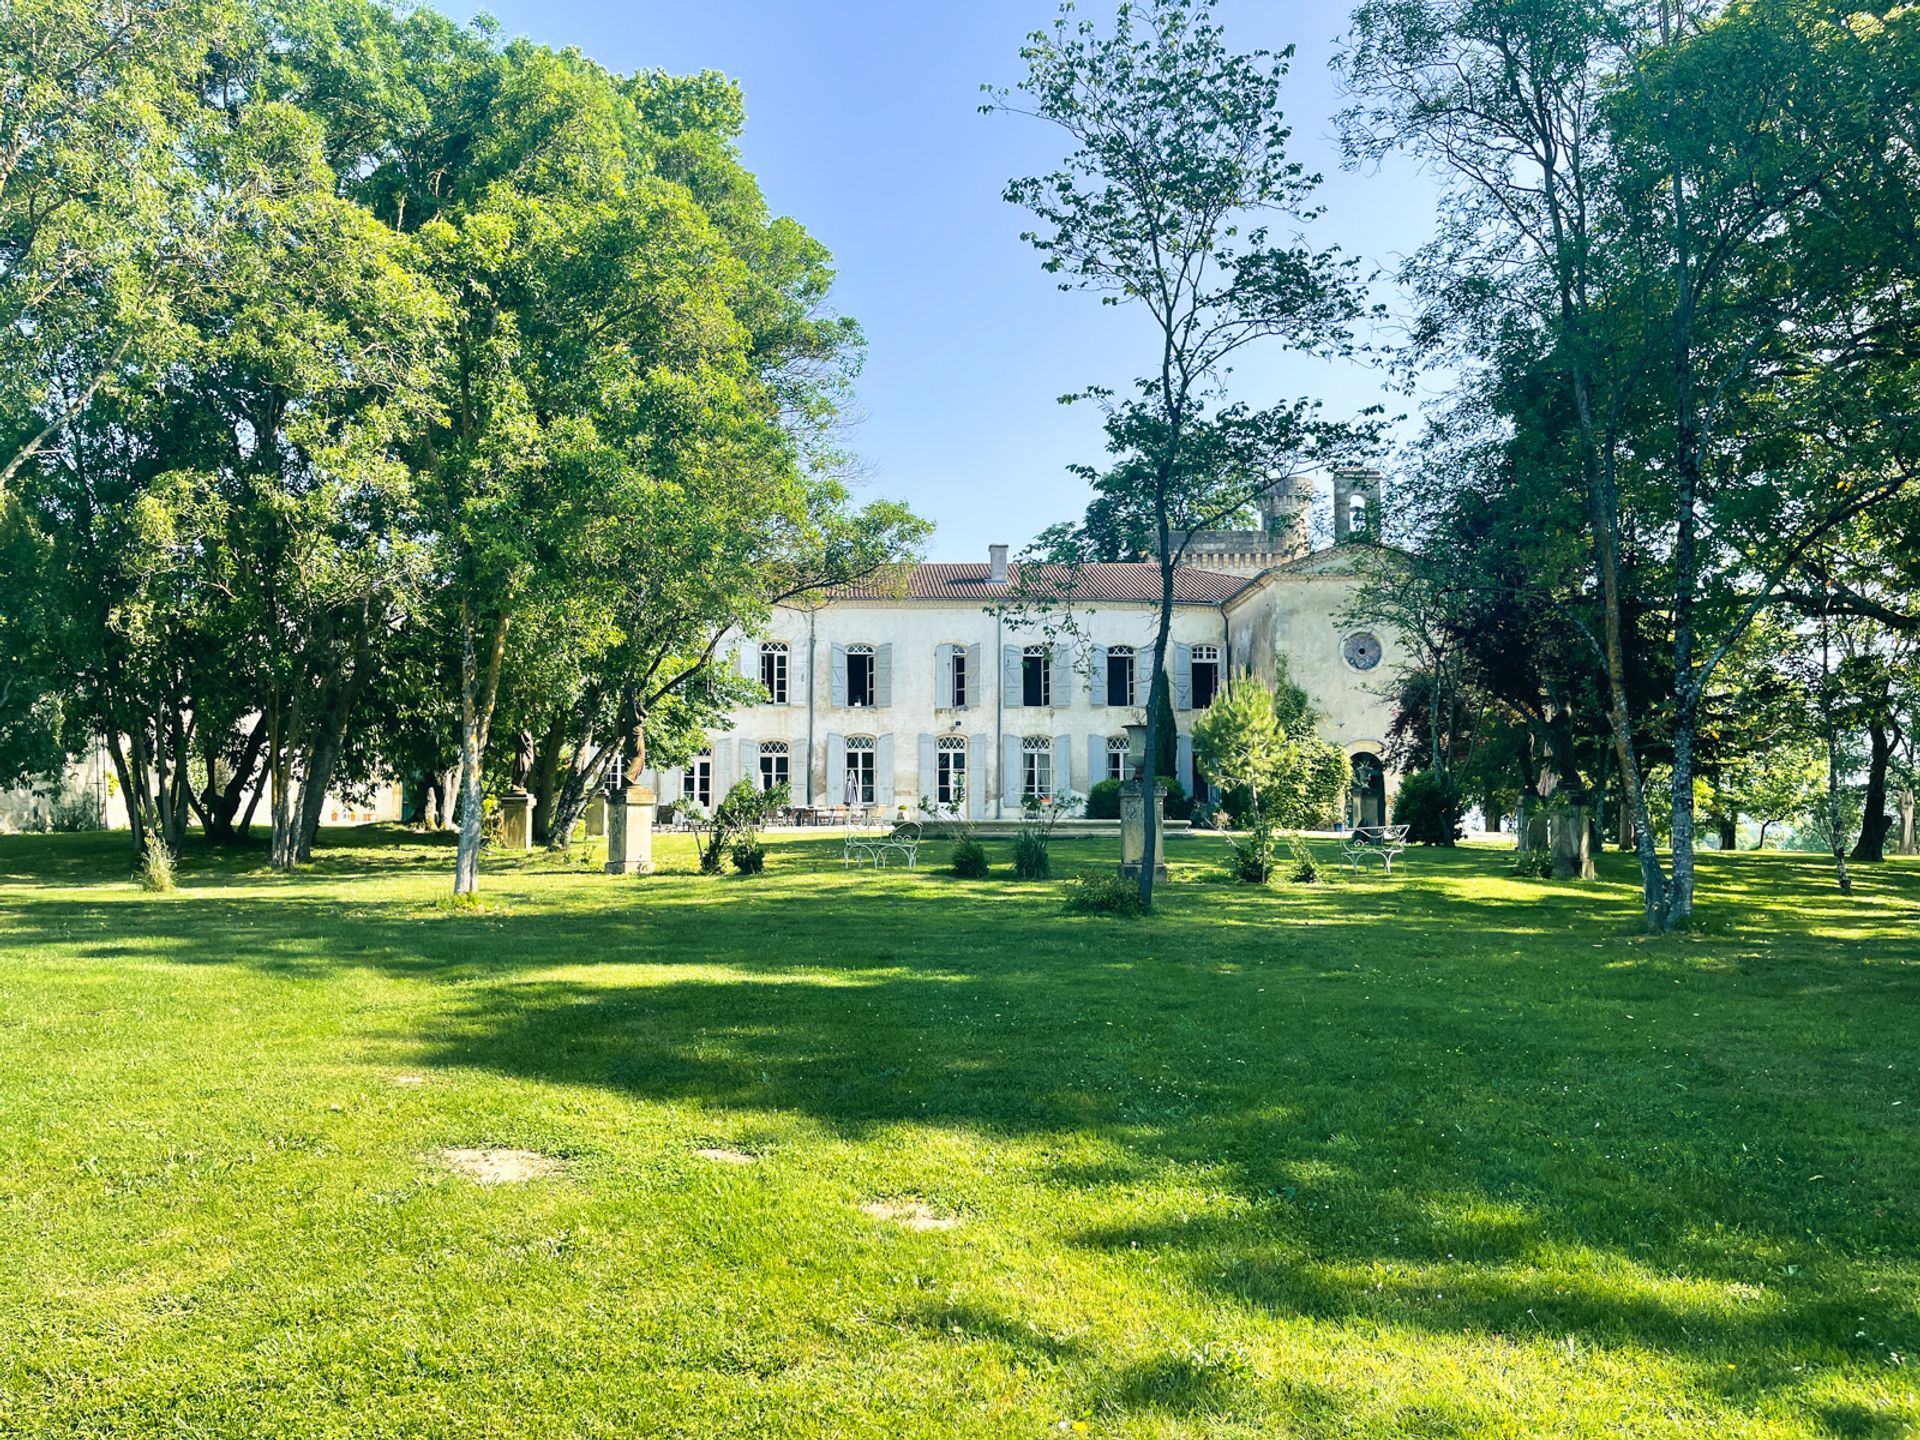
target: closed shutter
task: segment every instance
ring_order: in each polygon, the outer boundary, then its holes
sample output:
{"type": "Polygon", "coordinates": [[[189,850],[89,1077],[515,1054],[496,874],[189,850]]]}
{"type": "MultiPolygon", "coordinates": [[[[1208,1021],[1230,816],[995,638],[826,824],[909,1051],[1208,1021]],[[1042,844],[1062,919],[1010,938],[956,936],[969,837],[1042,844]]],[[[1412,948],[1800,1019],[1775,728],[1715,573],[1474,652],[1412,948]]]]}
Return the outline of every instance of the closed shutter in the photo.
{"type": "Polygon", "coordinates": [[[1105,646],[1092,646],[1091,651],[1090,703],[1095,706],[1105,706],[1109,703],[1107,683],[1107,673],[1108,654],[1105,646]]]}
{"type": "Polygon", "coordinates": [[[1054,795],[1065,795],[1073,790],[1071,751],[1071,735],[1059,735],[1054,738],[1052,757],[1052,782],[1054,795]]]}
{"type": "Polygon", "coordinates": [[[827,805],[838,805],[844,803],[846,779],[846,753],[844,736],[830,732],[826,737],[826,770],[821,802],[827,805]]]}
{"type": "Polygon", "coordinates": [[[919,754],[918,779],[920,798],[930,803],[937,803],[937,777],[935,736],[922,733],[919,737],[919,754]]]}
{"type": "Polygon", "coordinates": [[[1176,741],[1176,765],[1177,777],[1187,797],[1191,798],[1194,793],[1194,767],[1192,738],[1187,735],[1179,735],[1176,741]]]}
{"type": "Polygon", "coordinates": [[[953,658],[957,647],[943,644],[937,646],[935,659],[936,689],[935,706],[943,709],[952,708],[954,703],[953,684],[953,658]]]}
{"type": "Polygon", "coordinates": [[[1022,670],[1022,653],[1019,647],[1008,645],[1003,647],[1002,700],[1005,707],[1020,707],[1023,703],[1022,670]]]}
{"type": "Polygon", "coordinates": [[[1175,709],[1188,710],[1192,708],[1192,646],[1177,643],[1175,647],[1174,694],[1175,709]]]}
{"type": "Polygon", "coordinates": [[[1087,755],[1088,759],[1086,789],[1090,791],[1093,786],[1109,778],[1106,770],[1107,740],[1104,735],[1093,735],[1088,738],[1087,755]]]}
{"type": "Polygon", "coordinates": [[[882,643],[875,648],[875,704],[880,707],[890,706],[892,698],[892,643],[882,643]]]}
{"type": "MultiPolygon", "coordinates": [[[[847,653],[845,645],[837,642],[831,645],[831,704],[836,707],[845,707],[847,703],[848,688],[847,669],[847,653]]],[[[830,776],[828,788],[831,792],[833,783],[830,776]]]]}
{"type": "Polygon", "coordinates": [[[1073,698],[1073,673],[1071,648],[1063,644],[1053,646],[1052,655],[1051,698],[1054,706],[1063,708],[1071,706],[1073,698]]]}
{"type": "Polygon", "coordinates": [[[1002,741],[1001,772],[1001,792],[1003,804],[1011,807],[1017,812],[1021,805],[1022,793],[1021,744],[1020,736],[1006,735],[1002,741]]]}
{"type": "Polygon", "coordinates": [[[660,785],[656,796],[662,803],[669,803],[681,799],[684,788],[684,767],[673,767],[660,772],[660,785]]]}
{"type": "Polygon", "coordinates": [[[894,747],[892,733],[877,736],[876,745],[875,801],[877,806],[889,808],[893,805],[895,796],[894,747]]]}
{"type": "Polygon", "coordinates": [[[974,734],[968,739],[967,793],[969,818],[986,819],[986,798],[987,742],[985,734],[974,734]]]}
{"type": "Polygon", "coordinates": [[[981,669],[982,653],[980,645],[975,644],[966,647],[966,698],[968,709],[980,704],[984,685],[984,676],[981,669]]]}
{"type": "Polygon", "coordinates": [[[739,743],[740,767],[740,776],[752,781],[756,788],[760,788],[759,751],[759,742],[742,738],[739,743]]]}

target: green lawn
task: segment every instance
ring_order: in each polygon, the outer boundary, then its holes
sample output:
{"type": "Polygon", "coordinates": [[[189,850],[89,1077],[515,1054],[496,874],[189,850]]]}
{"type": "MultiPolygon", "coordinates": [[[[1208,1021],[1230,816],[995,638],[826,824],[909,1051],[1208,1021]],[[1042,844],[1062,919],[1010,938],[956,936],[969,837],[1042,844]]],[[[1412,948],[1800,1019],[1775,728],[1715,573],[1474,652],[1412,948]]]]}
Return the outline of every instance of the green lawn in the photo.
{"type": "MultiPolygon", "coordinates": [[[[0,839],[0,1433],[9,1436],[1032,1436],[1190,1436],[1905,1435],[1920,1423],[1920,866],[1873,867],[1846,902],[1813,856],[1702,857],[1702,926],[1683,939],[1645,940],[1618,856],[1586,887],[1508,879],[1501,852],[1414,853],[1404,874],[1257,892],[1218,882],[1215,841],[1182,841],[1160,914],[1142,923],[1062,916],[1057,886],[843,871],[830,841],[779,841],[762,879],[612,878],[548,856],[491,864],[483,910],[448,908],[449,849],[380,832],[333,837],[323,861],[293,880],[267,874],[258,854],[186,856],[178,894],[147,897],[128,884],[124,836],[0,839]],[[485,1187],[446,1168],[446,1147],[518,1147],[562,1162],[552,1177],[485,1187]],[[880,1203],[959,1223],[923,1229],[861,1209],[880,1203]]],[[[1091,842],[1059,847],[1065,870],[1107,861],[1091,842]]]]}

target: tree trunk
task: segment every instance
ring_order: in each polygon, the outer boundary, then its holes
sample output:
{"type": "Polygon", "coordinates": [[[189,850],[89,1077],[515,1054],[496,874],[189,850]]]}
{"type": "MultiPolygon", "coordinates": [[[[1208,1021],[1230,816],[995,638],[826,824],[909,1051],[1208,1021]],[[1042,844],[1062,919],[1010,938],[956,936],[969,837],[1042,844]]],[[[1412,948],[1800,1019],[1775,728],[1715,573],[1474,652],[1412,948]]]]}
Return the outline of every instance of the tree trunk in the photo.
{"type": "Polygon", "coordinates": [[[483,814],[483,767],[509,622],[505,613],[493,624],[484,666],[476,648],[475,620],[469,600],[461,600],[462,678],[460,822],[454,890],[456,896],[477,895],[483,814]]]}
{"type": "Polygon", "coordinates": [[[1837,731],[1829,720],[1827,737],[1828,763],[1828,816],[1830,828],[1830,842],[1838,887],[1842,894],[1852,894],[1852,888],[1846,860],[1846,848],[1842,826],[1840,750],[1837,731]]]}
{"type": "Polygon", "coordinates": [[[1869,723],[1870,756],[1865,792],[1862,828],[1850,856],[1854,862],[1875,863],[1883,860],[1886,837],[1893,823],[1887,812],[1887,776],[1893,748],[1889,729],[1883,721],[1877,719],[1869,723]]]}
{"type": "Polygon", "coordinates": [[[1760,822],[1757,840],[1754,849],[1758,851],[1764,850],[1769,829],[1772,822],[1764,819],[1760,822]]]}
{"type": "Polygon", "coordinates": [[[529,785],[533,800],[531,815],[532,840],[536,844],[565,848],[571,825],[550,840],[550,830],[555,814],[555,803],[560,785],[561,758],[566,738],[563,718],[555,718],[542,737],[535,754],[529,785]]]}
{"type": "Polygon", "coordinates": [[[213,767],[217,745],[210,741],[207,748],[209,782],[202,805],[209,838],[219,843],[230,843],[237,838],[235,820],[258,767],[266,734],[266,727],[263,718],[250,727],[246,734],[238,761],[224,786],[217,785],[213,767]]]}
{"type": "Polygon", "coordinates": [[[1673,729],[1672,793],[1670,843],[1670,880],[1666,892],[1666,904],[1661,927],[1667,931],[1683,928],[1690,923],[1694,888],[1695,864],[1695,824],[1693,747],[1695,736],[1695,718],[1690,712],[1676,716],[1673,729]]]}
{"type": "Polygon", "coordinates": [[[1737,850],[1737,822],[1735,818],[1722,815],[1716,818],[1716,825],[1720,850],[1724,852],[1737,850]]]}

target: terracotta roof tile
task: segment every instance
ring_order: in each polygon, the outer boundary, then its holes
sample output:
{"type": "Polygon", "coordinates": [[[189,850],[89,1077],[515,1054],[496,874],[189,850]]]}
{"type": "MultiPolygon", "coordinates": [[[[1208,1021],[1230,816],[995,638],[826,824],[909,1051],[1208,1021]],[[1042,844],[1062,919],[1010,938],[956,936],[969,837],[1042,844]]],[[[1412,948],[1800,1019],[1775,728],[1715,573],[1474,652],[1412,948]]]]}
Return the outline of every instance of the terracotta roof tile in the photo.
{"type": "MultiPolygon", "coordinates": [[[[986,603],[1017,598],[1024,592],[1029,598],[1044,599],[1057,594],[1062,600],[1151,602],[1159,599],[1161,579],[1156,563],[1090,564],[1075,573],[1064,566],[1009,566],[1009,583],[993,584],[988,564],[927,563],[907,566],[835,593],[836,599],[976,601],[986,603]]],[[[1181,566],[1174,575],[1174,600],[1182,604],[1218,604],[1230,598],[1252,582],[1245,576],[1181,566]]]]}

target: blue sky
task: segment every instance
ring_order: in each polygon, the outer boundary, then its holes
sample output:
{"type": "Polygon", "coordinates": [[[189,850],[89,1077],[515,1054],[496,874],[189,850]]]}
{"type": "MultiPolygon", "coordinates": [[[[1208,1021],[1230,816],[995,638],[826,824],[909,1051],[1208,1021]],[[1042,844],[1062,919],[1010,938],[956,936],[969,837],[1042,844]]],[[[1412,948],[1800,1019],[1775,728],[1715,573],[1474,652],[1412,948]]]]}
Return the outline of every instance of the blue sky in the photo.
{"type": "MultiPolygon", "coordinates": [[[[1102,461],[1099,415],[1087,405],[1059,406],[1056,397],[1094,383],[1118,385],[1148,366],[1150,343],[1137,322],[1087,296],[1060,293],[1019,238],[1025,215],[1000,199],[1008,177],[1046,171],[1062,154],[1060,136],[1036,120],[978,114],[981,82],[1012,83],[1023,35],[1051,20],[1051,0],[973,0],[958,6],[895,0],[499,0],[486,7],[511,35],[580,49],[611,69],[721,70],[743,85],[749,117],[742,152],[775,210],[795,217],[835,252],[838,307],[863,323],[869,347],[849,442],[863,463],[862,489],[902,499],[937,523],[930,559],[982,559],[991,540],[1023,545],[1041,526],[1078,515],[1088,497],[1066,465],[1102,461]]],[[[1222,0],[1220,10],[1235,48],[1298,46],[1285,102],[1298,157],[1325,174],[1325,217],[1309,233],[1387,268],[1429,236],[1432,186],[1410,164],[1364,176],[1341,171],[1332,120],[1341,103],[1328,67],[1344,11],[1294,0],[1222,0]]],[[[1312,394],[1334,415],[1384,400],[1397,412],[1409,408],[1368,368],[1254,354],[1236,368],[1235,393],[1253,401],[1312,394]]],[[[1081,0],[1083,14],[1103,14],[1110,0],[1081,0]]]]}

